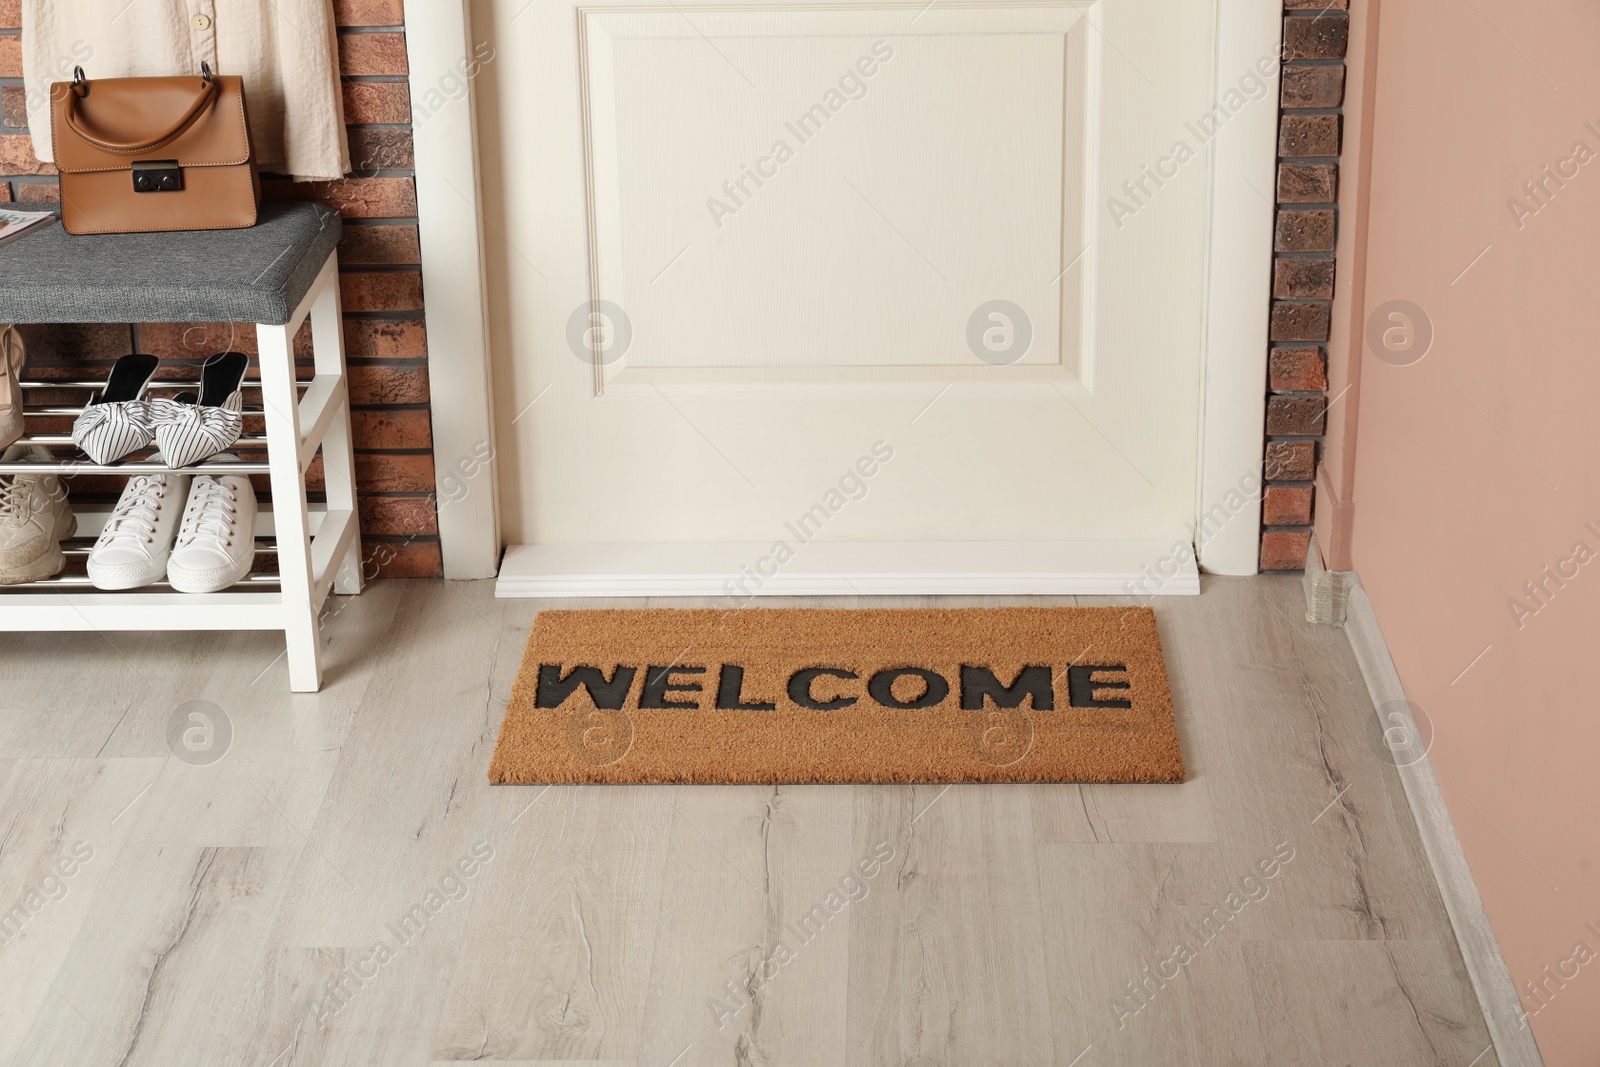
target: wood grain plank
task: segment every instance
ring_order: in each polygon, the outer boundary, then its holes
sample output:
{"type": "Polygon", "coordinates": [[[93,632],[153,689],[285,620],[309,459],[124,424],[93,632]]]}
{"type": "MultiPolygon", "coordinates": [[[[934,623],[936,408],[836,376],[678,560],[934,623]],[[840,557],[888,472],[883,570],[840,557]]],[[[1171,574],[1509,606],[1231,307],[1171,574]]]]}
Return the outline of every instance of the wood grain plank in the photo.
{"type": "Polygon", "coordinates": [[[0,988],[8,992],[0,1012],[0,1062],[15,1063],[25,1049],[31,1022],[57,994],[50,984],[61,973],[91,912],[98,889],[106,882],[131,834],[138,806],[162,772],[165,760],[132,758],[112,760],[0,760],[0,988]]]}
{"type": "Polygon", "coordinates": [[[98,887],[70,953],[49,985],[52,993],[34,1016],[19,1063],[117,1065],[129,1063],[241,1062],[245,1053],[233,1028],[217,1021],[236,1019],[249,1000],[254,964],[266,947],[262,934],[281,899],[296,853],[291,849],[165,847],[129,848],[122,850],[110,875],[98,887]]]}

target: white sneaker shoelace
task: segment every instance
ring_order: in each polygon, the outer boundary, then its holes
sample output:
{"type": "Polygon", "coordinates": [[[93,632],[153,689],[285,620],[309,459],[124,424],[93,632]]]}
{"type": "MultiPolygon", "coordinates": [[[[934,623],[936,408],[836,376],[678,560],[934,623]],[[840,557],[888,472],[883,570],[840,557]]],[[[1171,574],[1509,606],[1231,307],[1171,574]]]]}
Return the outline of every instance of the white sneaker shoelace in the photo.
{"type": "Polygon", "coordinates": [[[196,477],[190,490],[188,508],[178,535],[176,547],[180,549],[201,549],[213,551],[221,561],[231,559],[230,550],[238,536],[236,496],[231,488],[216,478],[203,475],[196,477]]]}
{"type": "Polygon", "coordinates": [[[28,487],[22,483],[21,477],[16,475],[0,475],[0,527],[20,527],[29,515],[28,502],[29,493],[28,487]]]}
{"type": "Polygon", "coordinates": [[[164,477],[140,474],[133,477],[100,535],[99,544],[108,547],[136,548],[147,556],[153,555],[158,514],[167,494],[167,486],[164,477]]]}

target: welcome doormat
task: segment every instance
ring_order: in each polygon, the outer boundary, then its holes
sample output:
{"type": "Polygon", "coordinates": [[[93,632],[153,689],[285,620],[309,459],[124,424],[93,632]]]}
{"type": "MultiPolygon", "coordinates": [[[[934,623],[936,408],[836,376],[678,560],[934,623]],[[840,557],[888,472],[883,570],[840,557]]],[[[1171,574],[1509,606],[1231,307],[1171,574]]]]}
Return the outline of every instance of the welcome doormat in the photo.
{"type": "Polygon", "coordinates": [[[629,610],[545,611],[536,617],[490,766],[489,777],[495,783],[815,783],[1033,781],[1066,782],[1177,782],[1185,777],[1154,613],[1148,608],[1114,608],[629,610]]]}

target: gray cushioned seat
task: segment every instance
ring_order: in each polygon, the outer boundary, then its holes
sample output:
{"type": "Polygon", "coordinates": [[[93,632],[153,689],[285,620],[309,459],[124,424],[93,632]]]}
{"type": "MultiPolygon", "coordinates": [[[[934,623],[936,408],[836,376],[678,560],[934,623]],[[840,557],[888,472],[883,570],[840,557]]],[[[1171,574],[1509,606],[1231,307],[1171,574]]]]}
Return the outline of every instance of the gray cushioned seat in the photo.
{"type": "Polygon", "coordinates": [[[245,229],[161,233],[73,236],[57,223],[19,238],[0,248],[0,323],[99,322],[250,322],[282,326],[303,298],[341,236],[339,213],[311,202],[264,201],[257,226],[245,229]]]}

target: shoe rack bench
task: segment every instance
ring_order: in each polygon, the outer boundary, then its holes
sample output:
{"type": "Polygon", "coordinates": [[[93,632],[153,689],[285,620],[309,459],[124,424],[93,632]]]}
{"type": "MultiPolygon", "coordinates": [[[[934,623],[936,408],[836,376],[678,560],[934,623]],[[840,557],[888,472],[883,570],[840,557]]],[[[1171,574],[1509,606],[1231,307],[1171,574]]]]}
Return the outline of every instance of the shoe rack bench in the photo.
{"type": "MultiPolygon", "coordinates": [[[[207,460],[182,469],[182,473],[267,474],[273,499],[258,508],[255,553],[276,555],[277,574],[254,572],[225,592],[177,593],[165,582],[125,592],[99,592],[85,576],[69,574],[22,585],[0,586],[0,631],[130,631],[281,630],[285,635],[290,690],[314,693],[321,685],[319,617],[330,593],[358,595],[363,583],[336,249],[340,229],[338,216],[310,203],[267,203],[256,228],[238,231],[74,237],[54,226],[0,249],[0,322],[255,322],[259,372],[261,407],[243,413],[264,419],[265,436],[245,434],[229,451],[267,451],[267,462],[207,460]],[[92,269],[109,254],[125,271],[130,261],[145,260],[151,277],[175,279],[176,284],[141,287],[122,272],[92,269]],[[292,338],[309,318],[315,376],[297,382],[292,338]],[[326,503],[308,502],[304,472],[321,451],[326,503]]],[[[117,475],[173,471],[153,457],[101,466],[81,456],[66,432],[40,432],[20,440],[52,447],[53,461],[0,463],[0,474],[117,475]]],[[[111,504],[76,507],[77,535],[61,545],[68,559],[85,557],[110,515],[111,504]]],[[[38,379],[25,373],[24,393],[81,391],[83,404],[104,381],[38,379]]],[[[82,406],[24,404],[25,427],[45,418],[75,418],[82,406]]],[[[194,384],[161,378],[150,387],[156,394],[194,384]]]]}

